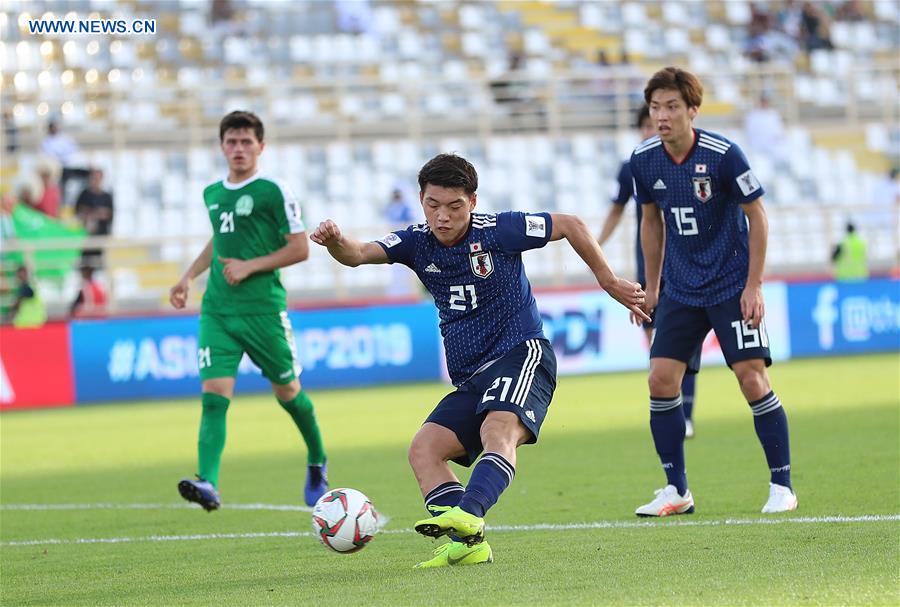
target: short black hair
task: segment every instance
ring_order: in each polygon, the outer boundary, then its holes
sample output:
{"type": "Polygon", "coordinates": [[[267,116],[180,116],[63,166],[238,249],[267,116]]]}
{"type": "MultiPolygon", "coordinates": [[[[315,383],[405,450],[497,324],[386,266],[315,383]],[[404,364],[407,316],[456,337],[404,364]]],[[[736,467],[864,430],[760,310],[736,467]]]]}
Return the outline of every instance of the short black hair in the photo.
{"type": "Polygon", "coordinates": [[[644,121],[650,118],[649,106],[645,104],[637,111],[636,118],[635,127],[639,129],[642,125],[644,121]]]}
{"type": "Polygon", "coordinates": [[[478,175],[473,165],[463,158],[455,154],[439,154],[427,162],[419,171],[418,180],[420,191],[424,191],[428,184],[453,189],[462,189],[469,197],[477,191],[478,183],[478,175]]]}
{"type": "Polygon", "coordinates": [[[249,128],[253,130],[258,141],[263,143],[264,137],[264,127],[260,118],[253,113],[248,111],[233,111],[226,115],[220,122],[220,142],[224,141],[224,136],[227,131],[233,129],[238,129],[249,128]]]}

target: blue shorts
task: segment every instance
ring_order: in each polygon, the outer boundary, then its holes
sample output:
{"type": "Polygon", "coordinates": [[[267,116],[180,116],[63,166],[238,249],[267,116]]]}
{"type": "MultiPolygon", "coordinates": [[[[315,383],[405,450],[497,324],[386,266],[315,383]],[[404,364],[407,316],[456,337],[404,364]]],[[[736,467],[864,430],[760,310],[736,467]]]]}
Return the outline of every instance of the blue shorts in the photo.
{"type": "Polygon", "coordinates": [[[484,370],[466,381],[453,392],[442,399],[426,420],[447,428],[454,432],[466,451],[466,455],[452,460],[463,466],[471,466],[483,450],[480,433],[481,427],[489,411],[509,411],[515,413],[532,435],[526,443],[535,443],[555,390],[557,365],[555,355],[549,342],[544,339],[530,339],[515,347],[484,370]]]}
{"type": "Polygon", "coordinates": [[[655,315],[656,324],[650,350],[650,358],[670,358],[688,363],[689,372],[699,370],[699,349],[710,329],[714,330],[728,366],[744,360],[763,359],[767,367],[772,364],[764,319],[759,327],[750,327],[744,322],[740,307],[740,294],[713,306],[703,307],[687,306],[662,293],[655,315]],[[697,364],[696,368],[691,369],[691,364],[697,364]]]}
{"type": "MultiPolygon", "coordinates": [[[[686,374],[695,374],[699,373],[701,363],[702,347],[702,340],[687,362],[686,374]]],[[[655,329],[655,323],[659,306],[650,315],[652,321],[643,321],[641,325],[643,329],[655,329]]],[[[639,280],[642,289],[646,289],[646,284],[644,279],[643,268],[639,274],[639,280]]],[[[662,293],[665,282],[661,279],[660,284],[660,293],[662,293]]]]}

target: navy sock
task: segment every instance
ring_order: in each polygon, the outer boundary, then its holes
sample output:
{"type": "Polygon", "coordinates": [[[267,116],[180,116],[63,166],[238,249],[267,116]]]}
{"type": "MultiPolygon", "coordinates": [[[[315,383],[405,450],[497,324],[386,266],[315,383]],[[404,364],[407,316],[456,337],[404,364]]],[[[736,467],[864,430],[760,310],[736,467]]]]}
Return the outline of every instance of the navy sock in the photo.
{"type": "Polygon", "coordinates": [[[749,402],[754,418],[754,424],[757,435],[764,450],[771,474],[771,482],[780,485],[792,488],[790,476],[790,454],[788,424],[785,412],[779,400],[774,391],[770,391],[767,395],[756,401],[749,402]]]}
{"type": "Polygon", "coordinates": [[[692,420],[692,416],[694,403],[696,384],[696,374],[690,374],[686,373],[683,378],[681,386],[682,401],[683,401],[684,416],[686,420],[692,420]]]}
{"type": "Polygon", "coordinates": [[[683,496],[687,490],[687,483],[684,458],[685,419],[681,396],[665,398],[650,396],[650,426],[655,446],[667,478],[668,483],[675,486],[679,494],[683,496]]]}
{"type": "Polygon", "coordinates": [[[515,475],[515,469],[507,460],[497,453],[485,453],[474,468],[465,492],[458,505],[462,510],[479,517],[483,517],[488,510],[496,503],[502,493],[512,481],[515,475]]]}
{"type": "Polygon", "coordinates": [[[433,516],[437,516],[443,513],[449,508],[457,505],[464,492],[463,486],[457,481],[452,481],[441,484],[430,491],[424,498],[426,510],[433,516]]]}

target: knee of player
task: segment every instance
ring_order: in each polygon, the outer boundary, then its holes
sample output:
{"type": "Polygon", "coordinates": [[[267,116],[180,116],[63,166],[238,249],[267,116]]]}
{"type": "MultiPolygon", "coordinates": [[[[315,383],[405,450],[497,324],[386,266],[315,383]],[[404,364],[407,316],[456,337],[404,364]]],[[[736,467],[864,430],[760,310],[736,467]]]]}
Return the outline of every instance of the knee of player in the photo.
{"type": "Polygon", "coordinates": [[[498,452],[516,448],[521,441],[519,440],[522,434],[527,431],[514,413],[506,412],[491,412],[482,424],[480,431],[481,440],[485,450],[498,452]]]}
{"type": "Polygon", "coordinates": [[[408,460],[410,464],[414,469],[418,466],[430,461],[435,460],[437,456],[433,446],[418,433],[413,439],[408,449],[408,460]]]}
{"type": "Polygon", "coordinates": [[[648,385],[649,391],[652,396],[663,397],[668,397],[677,395],[680,390],[678,378],[669,374],[663,373],[656,371],[651,371],[648,377],[648,385]]]}
{"type": "Polygon", "coordinates": [[[298,379],[286,384],[273,384],[273,392],[278,400],[284,402],[293,401],[298,395],[302,389],[298,379]]]}
{"type": "Polygon", "coordinates": [[[740,368],[735,368],[735,373],[739,383],[742,392],[748,400],[755,400],[763,396],[771,390],[767,375],[764,367],[760,368],[752,367],[742,367],[740,368]]]}

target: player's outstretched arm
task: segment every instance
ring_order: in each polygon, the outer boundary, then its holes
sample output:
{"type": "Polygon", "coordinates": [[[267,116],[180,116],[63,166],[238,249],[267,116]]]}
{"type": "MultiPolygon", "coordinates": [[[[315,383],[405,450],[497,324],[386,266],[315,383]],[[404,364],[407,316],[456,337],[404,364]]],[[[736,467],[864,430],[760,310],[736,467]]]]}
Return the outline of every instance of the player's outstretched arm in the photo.
{"type": "Polygon", "coordinates": [[[588,227],[582,219],[573,215],[553,213],[551,217],[553,226],[550,240],[559,240],[565,238],[580,257],[584,260],[595,276],[599,284],[616,300],[631,311],[633,315],[650,320],[648,316],[642,310],[645,295],[639,284],[617,277],[608,264],[602,250],[593,237],[588,227]]]}
{"type": "Polygon", "coordinates": [[[381,264],[390,262],[388,256],[384,249],[376,243],[359,241],[343,235],[339,227],[334,221],[330,219],[320,223],[310,237],[313,242],[326,247],[330,255],[341,264],[351,267],[355,267],[365,264],[381,264]]]}
{"type": "Polygon", "coordinates": [[[749,261],[748,278],[740,300],[743,319],[754,327],[758,326],[765,314],[764,301],[762,291],[762,280],[767,249],[768,229],[767,215],[760,197],[752,202],[741,206],[748,219],[749,225],[749,261]]]}
{"type": "Polygon", "coordinates": [[[181,309],[185,307],[191,282],[210,267],[212,259],[213,245],[211,238],[207,244],[178,282],[170,290],[170,303],[177,309],[181,309]]]}

